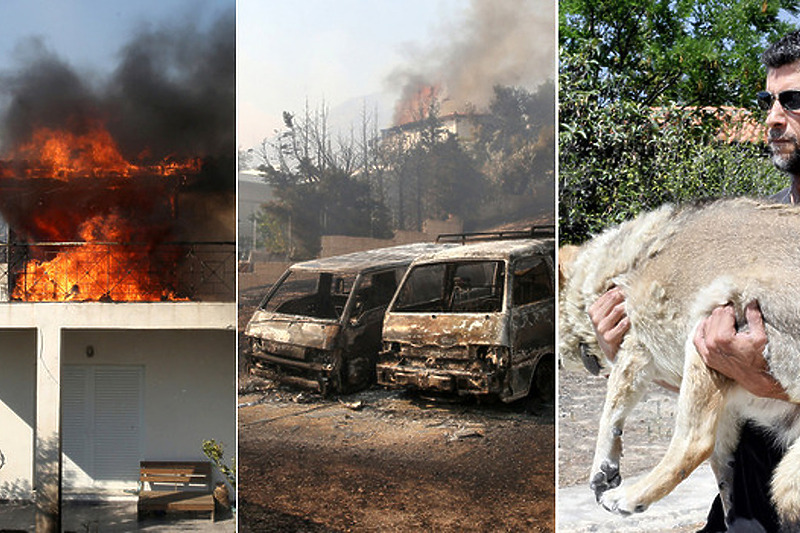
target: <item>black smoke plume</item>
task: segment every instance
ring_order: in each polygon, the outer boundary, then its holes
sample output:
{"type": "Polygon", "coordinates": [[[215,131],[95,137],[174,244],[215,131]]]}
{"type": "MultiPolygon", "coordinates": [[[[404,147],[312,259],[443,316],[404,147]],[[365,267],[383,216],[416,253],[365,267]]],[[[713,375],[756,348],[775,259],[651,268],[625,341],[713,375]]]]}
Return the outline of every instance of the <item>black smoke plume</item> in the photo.
{"type": "MultiPolygon", "coordinates": [[[[28,218],[36,216],[46,195],[58,195],[64,211],[71,211],[75,219],[88,218],[97,212],[121,213],[149,225],[157,215],[160,228],[166,215],[172,218],[171,229],[161,238],[180,240],[233,240],[235,233],[235,15],[232,9],[220,15],[207,29],[183,20],[179,23],[149,27],[138,31],[120,51],[118,65],[105,75],[78,71],[35,37],[18,45],[16,68],[0,75],[0,160],[7,160],[18,146],[29,141],[38,128],[66,129],[78,134],[85,133],[100,122],[110,132],[124,158],[135,165],[151,165],[163,161],[181,161],[199,157],[203,162],[202,170],[182,184],[177,200],[167,198],[153,203],[164,207],[147,214],[149,201],[136,203],[112,194],[121,189],[108,180],[109,195],[99,194],[89,180],[83,180],[87,187],[86,193],[65,193],[68,187],[53,179],[51,189],[41,183],[26,189],[20,176],[9,179],[0,192],[0,212],[11,227],[21,229],[26,240],[48,240],[55,236],[22,230],[36,227],[28,218]]],[[[126,195],[136,188],[125,186],[126,195]]],[[[78,233],[66,227],[66,234],[78,233]]]]}
{"type": "Polygon", "coordinates": [[[38,127],[65,128],[80,133],[98,120],[104,124],[118,143],[123,156],[129,161],[145,163],[160,161],[167,157],[178,158],[220,156],[230,156],[234,151],[235,97],[235,16],[230,12],[216,20],[208,30],[204,31],[191,24],[142,30],[121,50],[119,64],[107,79],[101,81],[94,75],[78,72],[35,37],[21,44],[18,51],[19,69],[0,74],[0,93],[8,103],[2,115],[2,146],[5,152],[28,139],[38,127]]]}

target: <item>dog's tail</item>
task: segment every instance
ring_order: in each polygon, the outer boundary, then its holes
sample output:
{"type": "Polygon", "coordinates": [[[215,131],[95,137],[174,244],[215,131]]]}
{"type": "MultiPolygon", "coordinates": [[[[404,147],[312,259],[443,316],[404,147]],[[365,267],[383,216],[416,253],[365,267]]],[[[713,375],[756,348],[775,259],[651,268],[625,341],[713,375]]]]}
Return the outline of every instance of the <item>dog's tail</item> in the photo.
{"type": "Polygon", "coordinates": [[[570,277],[570,268],[578,254],[580,247],[575,245],[564,245],[559,248],[558,253],[558,284],[559,290],[563,290],[566,286],[567,281],[570,277]]]}

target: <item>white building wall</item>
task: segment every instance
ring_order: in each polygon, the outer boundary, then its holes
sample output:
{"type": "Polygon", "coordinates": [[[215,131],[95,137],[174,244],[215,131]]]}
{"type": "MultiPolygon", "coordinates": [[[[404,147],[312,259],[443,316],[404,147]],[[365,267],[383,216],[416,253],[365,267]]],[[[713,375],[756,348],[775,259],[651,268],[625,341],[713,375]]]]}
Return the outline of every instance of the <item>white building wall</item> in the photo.
{"type": "Polygon", "coordinates": [[[144,390],[142,460],[206,460],[202,450],[202,440],[214,439],[225,444],[227,459],[235,452],[236,411],[235,370],[235,332],[223,330],[66,330],[63,334],[63,364],[78,365],[144,365],[144,390]],[[89,345],[94,356],[86,356],[89,345]]]}
{"type": "Polygon", "coordinates": [[[36,330],[0,330],[0,453],[0,499],[31,499],[33,482],[33,444],[35,409],[35,392],[36,374],[35,365],[36,343],[36,330]]]}
{"type": "Polygon", "coordinates": [[[47,449],[47,435],[42,436],[38,453],[42,457],[41,472],[34,471],[34,434],[37,427],[44,433],[58,433],[60,368],[49,368],[54,363],[64,365],[142,365],[145,370],[142,459],[205,459],[201,447],[203,440],[212,438],[224,443],[229,455],[235,451],[235,341],[236,303],[66,304],[0,303],[0,468],[0,499],[30,499],[36,474],[42,484],[38,491],[44,506],[58,496],[58,490],[45,485],[59,461],[47,449]],[[89,359],[85,348],[93,346],[94,356],[89,359]]]}

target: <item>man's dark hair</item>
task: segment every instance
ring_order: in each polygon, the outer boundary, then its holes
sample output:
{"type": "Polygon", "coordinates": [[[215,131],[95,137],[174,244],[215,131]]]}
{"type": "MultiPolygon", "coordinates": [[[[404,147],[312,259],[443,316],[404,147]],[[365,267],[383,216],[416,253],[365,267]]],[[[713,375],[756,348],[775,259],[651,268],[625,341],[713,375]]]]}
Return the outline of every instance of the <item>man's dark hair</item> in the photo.
{"type": "Polygon", "coordinates": [[[786,35],[768,47],[761,55],[761,60],[764,65],[769,68],[778,68],[795,62],[800,60],[800,30],[796,30],[786,35]]]}

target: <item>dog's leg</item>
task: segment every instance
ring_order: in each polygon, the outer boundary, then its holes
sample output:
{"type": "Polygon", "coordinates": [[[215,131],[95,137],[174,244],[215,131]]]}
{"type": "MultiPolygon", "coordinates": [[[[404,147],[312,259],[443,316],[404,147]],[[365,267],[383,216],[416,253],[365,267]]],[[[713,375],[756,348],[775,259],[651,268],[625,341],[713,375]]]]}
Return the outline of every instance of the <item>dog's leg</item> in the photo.
{"type": "Polygon", "coordinates": [[[600,420],[590,481],[590,486],[599,502],[602,493],[619,485],[621,481],[619,468],[622,451],[622,436],[625,419],[631,410],[641,398],[646,388],[648,380],[647,368],[651,360],[639,352],[633,352],[623,344],[617,355],[617,359],[608,378],[607,391],[603,411],[600,420]]]}
{"type": "Polygon", "coordinates": [[[772,492],[771,496],[781,523],[781,532],[786,533],[800,531],[800,441],[795,441],[789,448],[775,469],[771,483],[772,492]]]}
{"type": "Polygon", "coordinates": [[[690,340],[686,346],[686,357],[676,416],[676,426],[667,452],[655,468],[631,486],[618,488],[604,493],[599,502],[608,510],[624,515],[643,511],[670,492],[713,452],[717,424],[724,404],[724,391],[729,385],[727,379],[705,366],[690,340]]]}
{"type": "Polygon", "coordinates": [[[732,494],[734,470],[734,451],[739,439],[741,428],[738,418],[728,409],[724,409],[723,413],[719,420],[714,448],[710,461],[711,467],[715,476],[727,524],[727,518],[731,513],[733,507],[732,494]]]}

